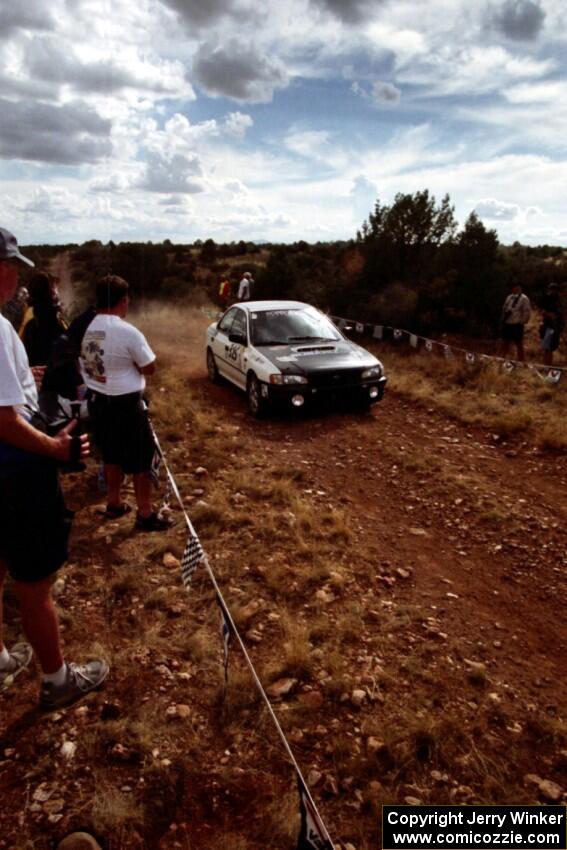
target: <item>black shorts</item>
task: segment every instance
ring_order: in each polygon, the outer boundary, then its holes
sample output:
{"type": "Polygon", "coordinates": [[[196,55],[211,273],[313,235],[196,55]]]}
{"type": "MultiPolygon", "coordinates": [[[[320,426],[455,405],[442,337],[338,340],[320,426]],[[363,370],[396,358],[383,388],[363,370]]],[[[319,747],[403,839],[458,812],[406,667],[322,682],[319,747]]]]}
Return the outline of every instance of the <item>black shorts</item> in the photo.
{"type": "Polygon", "coordinates": [[[15,580],[23,582],[37,582],[56,572],[68,558],[68,541],[73,513],[66,509],[58,478],[56,464],[39,460],[37,464],[7,478],[0,477],[0,558],[6,562],[10,574],[15,580]]]}
{"type": "Polygon", "coordinates": [[[502,330],[501,335],[504,340],[520,343],[523,341],[524,333],[524,325],[520,323],[512,324],[508,324],[504,323],[502,326],[502,330]]]}
{"type": "Polygon", "coordinates": [[[93,440],[100,450],[103,463],[120,466],[125,474],[139,474],[150,470],[155,449],[155,445],[144,403],[139,393],[117,396],[106,396],[99,393],[92,393],[88,406],[93,440]]]}

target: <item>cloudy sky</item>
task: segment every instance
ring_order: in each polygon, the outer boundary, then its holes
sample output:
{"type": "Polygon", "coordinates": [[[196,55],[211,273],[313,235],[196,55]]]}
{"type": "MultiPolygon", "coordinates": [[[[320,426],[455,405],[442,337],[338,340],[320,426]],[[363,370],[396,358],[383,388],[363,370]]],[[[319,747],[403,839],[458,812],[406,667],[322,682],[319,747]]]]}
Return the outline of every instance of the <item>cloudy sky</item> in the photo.
{"type": "Polygon", "coordinates": [[[396,193],[428,189],[439,199],[448,192],[460,223],[475,209],[487,226],[496,228],[503,242],[567,244],[567,101],[565,0],[187,0],[0,0],[0,161],[2,224],[17,233],[21,243],[102,240],[231,240],[311,241],[353,237],[375,202],[391,203],[396,193]]]}

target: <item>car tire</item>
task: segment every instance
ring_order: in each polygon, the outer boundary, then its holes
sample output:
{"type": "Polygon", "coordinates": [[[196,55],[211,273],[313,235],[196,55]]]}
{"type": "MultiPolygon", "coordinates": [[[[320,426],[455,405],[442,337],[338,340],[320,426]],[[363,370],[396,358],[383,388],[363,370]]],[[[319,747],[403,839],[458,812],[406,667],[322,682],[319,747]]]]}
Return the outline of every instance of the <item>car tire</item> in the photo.
{"type": "Polygon", "coordinates": [[[208,376],[212,383],[218,383],[220,378],[219,372],[217,367],[212,349],[208,346],[206,356],[206,363],[208,376]]]}
{"type": "Polygon", "coordinates": [[[262,418],[265,413],[266,405],[261,393],[261,384],[257,377],[254,373],[250,373],[247,380],[247,399],[249,412],[256,418],[262,418]]]}
{"type": "Polygon", "coordinates": [[[366,397],[362,396],[354,401],[352,406],[354,411],[363,414],[369,413],[373,407],[373,403],[366,397]]]}

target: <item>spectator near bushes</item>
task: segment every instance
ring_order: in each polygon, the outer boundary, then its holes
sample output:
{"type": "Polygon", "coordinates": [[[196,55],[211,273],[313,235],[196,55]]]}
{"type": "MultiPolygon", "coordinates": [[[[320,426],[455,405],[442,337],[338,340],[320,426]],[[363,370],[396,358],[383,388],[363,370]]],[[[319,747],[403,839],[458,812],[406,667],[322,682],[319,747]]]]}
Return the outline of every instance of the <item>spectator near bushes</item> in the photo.
{"type": "Polygon", "coordinates": [[[551,365],[553,360],[553,354],[558,348],[564,324],[563,314],[558,283],[551,282],[539,305],[542,313],[542,322],[540,326],[540,330],[541,348],[543,352],[544,361],[547,365],[551,365]]]}
{"type": "Polygon", "coordinates": [[[515,346],[518,360],[523,362],[525,358],[523,343],[525,326],[531,317],[531,305],[529,299],[522,291],[522,287],[518,282],[514,282],[512,288],[503,305],[501,319],[501,328],[502,350],[503,355],[507,356],[512,342],[515,346]]]}

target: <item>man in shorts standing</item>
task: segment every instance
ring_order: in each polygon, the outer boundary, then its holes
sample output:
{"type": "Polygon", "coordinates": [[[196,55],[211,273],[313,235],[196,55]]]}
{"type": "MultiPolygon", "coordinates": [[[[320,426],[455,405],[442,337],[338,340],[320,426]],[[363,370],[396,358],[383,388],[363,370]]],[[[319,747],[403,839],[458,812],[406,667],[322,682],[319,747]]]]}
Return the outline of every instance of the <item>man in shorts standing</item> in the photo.
{"type": "MultiPolygon", "coordinates": [[[[73,422],[51,437],[34,427],[31,421],[38,409],[36,386],[23,345],[9,322],[0,314],[0,504],[0,596],[6,575],[10,573],[20,605],[22,624],[30,644],[21,643],[8,650],[1,638],[2,608],[0,603],[0,690],[30,664],[33,648],[43,672],[39,706],[45,709],[55,709],[71,703],[102,683],[108,675],[109,667],[105,661],[97,660],[81,665],[65,662],[60,642],[58,618],[51,595],[52,576],[67,559],[67,544],[72,514],[66,509],[58,480],[57,463],[87,457],[89,448],[86,437],[72,436],[73,422]]],[[[32,262],[20,253],[15,236],[0,227],[0,306],[12,298],[18,285],[18,266],[22,263],[32,266],[32,262]]]]}
{"type": "Polygon", "coordinates": [[[102,454],[108,498],[105,516],[109,518],[119,518],[130,511],[130,506],[121,499],[122,474],[132,474],[137,505],[136,528],[147,531],[164,531],[171,525],[170,521],[155,511],[152,504],[150,472],[155,449],[155,444],[142,395],[145,388],[145,376],[155,373],[155,356],[142,333],[124,320],[129,306],[129,284],[117,275],[107,275],[98,282],[96,289],[96,303],[97,313],[84,334],[81,349],[81,356],[84,376],[89,392],[89,410],[93,437],[102,454]]]}
{"type": "Polygon", "coordinates": [[[244,272],[243,276],[239,284],[238,293],[237,298],[239,302],[249,301],[251,297],[251,287],[254,282],[252,276],[250,272],[244,272]]]}
{"type": "Polygon", "coordinates": [[[503,305],[501,319],[502,354],[507,357],[511,343],[515,344],[518,361],[524,362],[525,356],[523,343],[525,326],[531,317],[531,305],[528,297],[522,291],[521,285],[516,280],[511,287],[511,292],[507,297],[503,305]]]}

